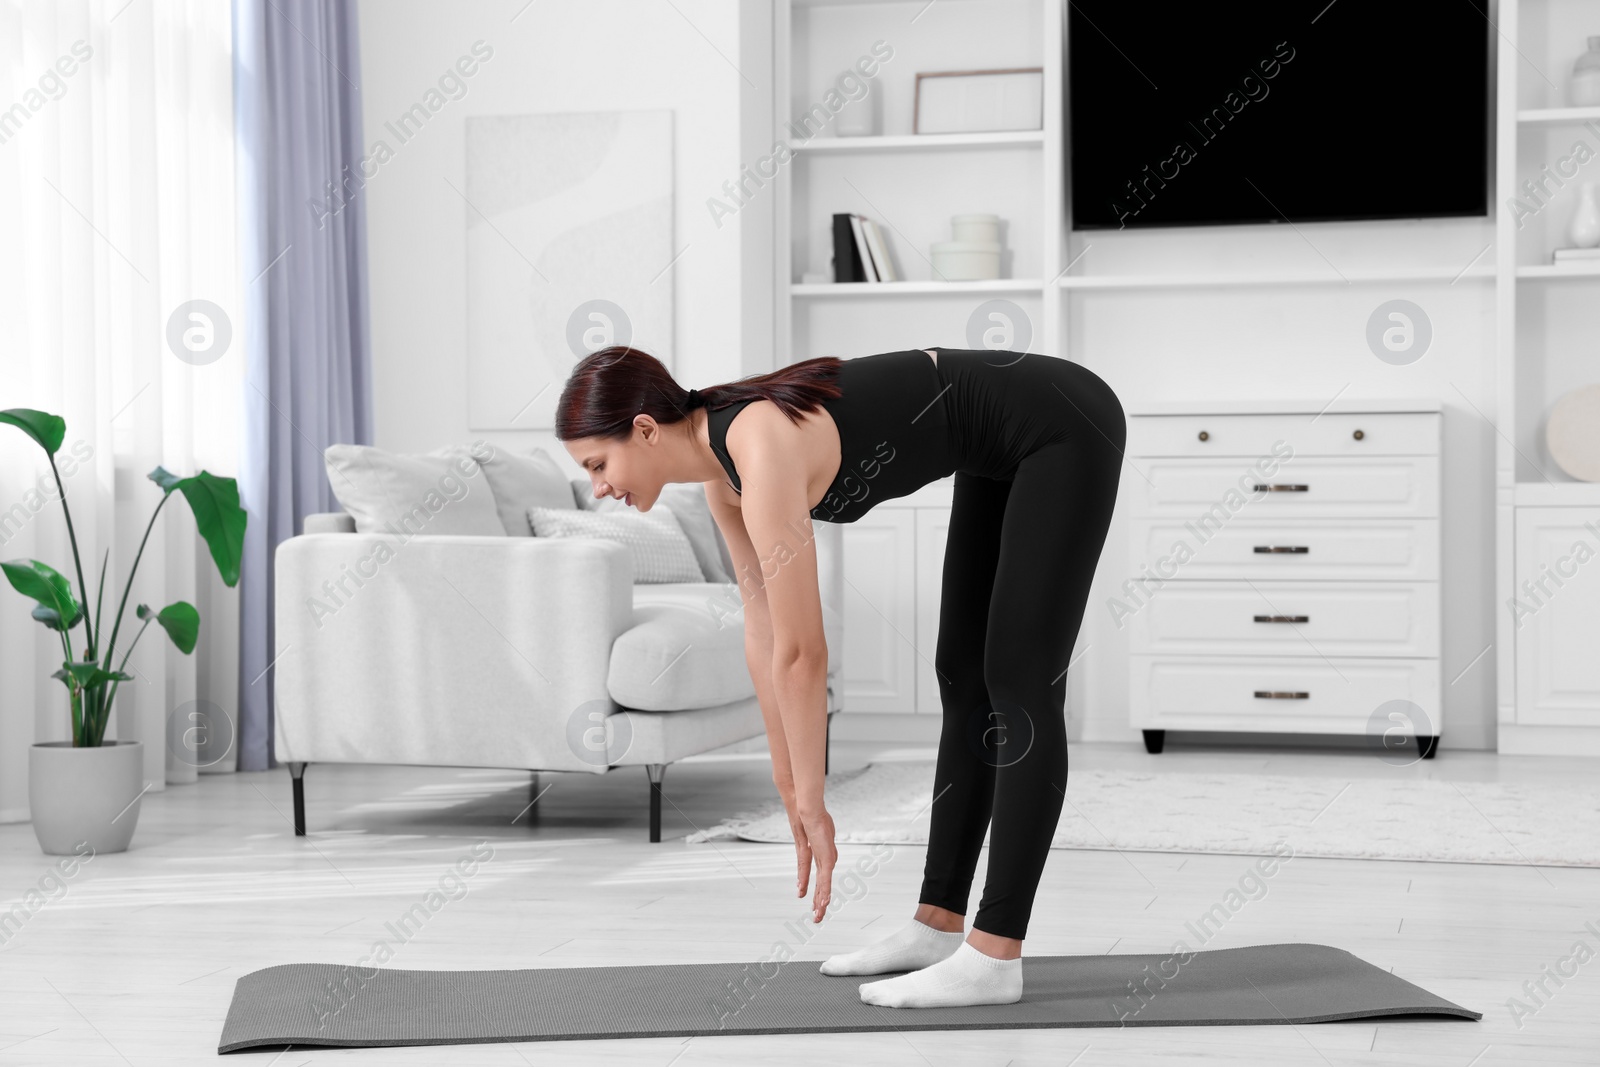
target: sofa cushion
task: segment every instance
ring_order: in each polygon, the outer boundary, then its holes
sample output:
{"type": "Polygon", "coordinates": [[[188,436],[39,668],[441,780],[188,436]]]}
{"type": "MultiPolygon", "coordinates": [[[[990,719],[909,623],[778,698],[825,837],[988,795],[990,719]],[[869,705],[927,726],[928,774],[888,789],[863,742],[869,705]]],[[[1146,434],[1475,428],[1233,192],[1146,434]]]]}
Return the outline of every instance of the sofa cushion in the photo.
{"type": "Polygon", "coordinates": [[[371,446],[333,443],[324,450],[325,465],[333,493],[361,533],[398,531],[410,534],[506,535],[492,491],[469,446],[451,445],[423,454],[396,453],[371,446]]]}
{"type": "Polygon", "coordinates": [[[574,509],[575,505],[566,475],[555,461],[544,449],[536,447],[524,455],[490,445],[476,455],[477,462],[487,477],[505,533],[511,536],[535,536],[526,510],[531,506],[574,509]]]}
{"type": "Polygon", "coordinates": [[[663,711],[714,706],[751,697],[755,693],[744,651],[743,606],[733,583],[689,583],[634,586],[634,626],[619,636],[613,644],[607,682],[608,692],[623,708],[663,711]]]}
{"type": "Polygon", "coordinates": [[[647,513],[638,513],[630,509],[600,513],[571,508],[552,508],[533,506],[527,510],[535,535],[542,538],[559,537],[603,538],[623,544],[629,549],[632,560],[632,574],[634,583],[661,583],[694,582],[700,579],[699,565],[687,538],[670,508],[658,506],[647,513]]]}
{"type": "MultiPolygon", "coordinates": [[[[656,506],[669,506],[689,540],[699,564],[703,580],[710,582],[732,582],[733,565],[724,541],[711,515],[701,483],[667,483],[663,487],[656,506]]],[[[585,478],[573,478],[571,482],[575,504],[587,510],[605,512],[618,510],[631,511],[637,510],[612,497],[594,498],[590,481],[585,478]]]]}
{"type": "MultiPolygon", "coordinates": [[[[645,711],[671,711],[711,707],[755,696],[744,647],[744,608],[737,588],[732,582],[641,585],[634,586],[634,625],[614,641],[606,682],[610,695],[623,708],[645,711]]],[[[841,616],[823,604],[823,621],[830,675],[842,665],[836,650],[842,648],[843,629],[841,616]]]]}

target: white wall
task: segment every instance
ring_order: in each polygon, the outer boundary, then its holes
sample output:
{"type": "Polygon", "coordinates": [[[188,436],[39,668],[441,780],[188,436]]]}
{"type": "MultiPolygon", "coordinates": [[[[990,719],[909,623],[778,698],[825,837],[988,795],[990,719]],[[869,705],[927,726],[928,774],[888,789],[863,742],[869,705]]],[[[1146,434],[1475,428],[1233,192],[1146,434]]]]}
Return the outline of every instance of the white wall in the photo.
{"type": "MultiPolygon", "coordinates": [[[[464,123],[466,116],[670,107],[674,113],[675,248],[674,375],[687,386],[712,384],[770,367],[770,281],[741,265],[741,248],[763,213],[748,208],[716,225],[704,202],[739,172],[752,107],[764,114],[771,89],[759,63],[770,50],[770,18],[763,5],[727,0],[533,2],[518,0],[362,0],[359,6],[364,137],[370,152],[383,139],[394,152],[365,184],[377,446],[399,451],[421,451],[479,436],[521,452],[540,444],[575,477],[580,471],[549,431],[470,433],[467,427],[465,245],[464,123]],[[466,93],[445,101],[417,133],[402,144],[385,126],[419,101],[478,40],[494,51],[465,81],[466,93]]],[[[564,351],[564,337],[549,342],[564,351]]]]}

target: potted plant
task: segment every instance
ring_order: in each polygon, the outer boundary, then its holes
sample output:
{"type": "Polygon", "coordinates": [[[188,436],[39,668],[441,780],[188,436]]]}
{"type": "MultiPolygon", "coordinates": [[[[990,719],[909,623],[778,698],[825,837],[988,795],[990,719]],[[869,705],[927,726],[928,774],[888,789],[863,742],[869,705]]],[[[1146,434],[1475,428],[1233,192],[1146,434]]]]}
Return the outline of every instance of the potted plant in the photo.
{"type": "Polygon", "coordinates": [[[71,518],[55,457],[66,435],[63,418],[30,408],[0,409],[0,423],[17,426],[47,452],[63,507],[81,600],[74,596],[70,580],[41,561],[23,559],[0,562],[11,587],[37,602],[32,617],[59,635],[65,660],[53,675],[68,689],[72,740],[34,743],[29,757],[29,797],[35,834],[45,854],[75,854],[85,842],[97,853],[126,850],[135,828],[142,794],[142,744],[137,741],[102,741],[118,685],[133,676],[123,670],[138,639],[154,620],[184,654],[190,654],[197,642],[201,620],[195,606],[180,600],[156,612],[139,603],[135,614],[143,623],[118,662],[114,662],[116,643],[133,578],[157,515],[175,489],[184,494],[224,582],[232,588],[238,580],[247,513],[239,506],[236,480],[205,472],[182,479],[158,466],[147,476],[163,489],[129,573],[108,640],[104,633],[101,609],[109,548],[103,557],[93,615],[87,614],[88,595],[71,518]],[[73,652],[73,630],[83,625],[82,655],[73,652]]]}

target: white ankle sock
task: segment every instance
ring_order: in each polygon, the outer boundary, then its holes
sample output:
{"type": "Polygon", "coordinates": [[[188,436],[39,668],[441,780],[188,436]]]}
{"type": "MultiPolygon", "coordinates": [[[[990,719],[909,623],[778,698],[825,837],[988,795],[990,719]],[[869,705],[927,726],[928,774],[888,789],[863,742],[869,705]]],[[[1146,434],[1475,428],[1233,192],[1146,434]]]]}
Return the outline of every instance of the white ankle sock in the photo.
{"type": "Polygon", "coordinates": [[[947,958],[924,968],[901,976],[862,984],[859,989],[862,1002],[890,1007],[946,1007],[1013,1003],[1021,1000],[1023,981],[1021,959],[1003,960],[988,956],[964,940],[957,950],[947,958]]]}
{"type": "Polygon", "coordinates": [[[959,948],[965,936],[962,931],[943,932],[913,919],[903,928],[886,938],[863,949],[830,957],[819,968],[822,974],[833,976],[876,974],[897,971],[914,971],[944,959],[959,948]]]}

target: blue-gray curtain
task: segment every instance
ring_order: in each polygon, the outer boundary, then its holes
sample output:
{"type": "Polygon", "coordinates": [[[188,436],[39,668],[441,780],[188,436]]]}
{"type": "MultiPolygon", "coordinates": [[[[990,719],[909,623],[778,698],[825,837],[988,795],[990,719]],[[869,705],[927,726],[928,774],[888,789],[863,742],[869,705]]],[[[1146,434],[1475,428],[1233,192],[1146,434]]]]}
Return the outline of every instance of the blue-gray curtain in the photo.
{"type": "Polygon", "coordinates": [[[273,663],[277,655],[273,621],[274,551],[280,542],[301,532],[304,515],[338,509],[323,466],[322,450],[331,443],[371,444],[373,419],[369,341],[364,197],[361,193],[362,132],[357,18],[355,0],[233,0],[239,242],[245,314],[245,421],[238,477],[242,504],[249,513],[240,583],[239,771],[274,767],[273,663]]]}

